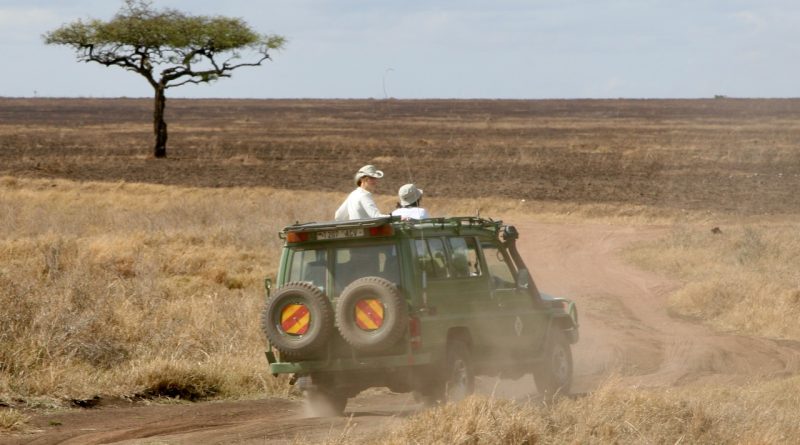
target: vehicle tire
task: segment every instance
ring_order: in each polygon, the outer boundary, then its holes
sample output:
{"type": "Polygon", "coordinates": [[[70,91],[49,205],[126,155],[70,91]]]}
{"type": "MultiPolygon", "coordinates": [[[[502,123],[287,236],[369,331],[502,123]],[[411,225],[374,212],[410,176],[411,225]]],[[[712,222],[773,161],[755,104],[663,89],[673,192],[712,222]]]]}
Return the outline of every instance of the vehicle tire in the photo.
{"type": "Polygon", "coordinates": [[[268,301],[262,316],[262,327],[271,345],[279,351],[281,361],[295,361],[318,357],[325,346],[333,330],[333,311],[330,301],[317,287],[305,282],[291,282],[281,287],[268,301]]]}
{"type": "Polygon", "coordinates": [[[313,417],[338,417],[343,415],[348,399],[347,397],[340,393],[319,388],[311,388],[305,391],[305,402],[308,413],[313,417]]]}
{"type": "Polygon", "coordinates": [[[395,344],[403,337],[408,325],[408,307],[407,303],[395,285],[389,281],[379,277],[364,277],[354,281],[343,290],[336,305],[336,318],[338,330],[346,342],[356,349],[363,352],[374,352],[382,350],[395,344]]]}
{"type": "Polygon", "coordinates": [[[470,349],[463,341],[455,340],[448,345],[445,370],[445,378],[444,399],[448,402],[457,402],[462,400],[474,393],[475,379],[470,349]]]}
{"type": "Polygon", "coordinates": [[[562,332],[558,330],[552,330],[546,343],[543,356],[543,360],[534,367],[533,376],[539,393],[546,399],[551,399],[559,395],[565,395],[569,394],[572,382],[573,366],[572,356],[570,346],[562,332]]]}

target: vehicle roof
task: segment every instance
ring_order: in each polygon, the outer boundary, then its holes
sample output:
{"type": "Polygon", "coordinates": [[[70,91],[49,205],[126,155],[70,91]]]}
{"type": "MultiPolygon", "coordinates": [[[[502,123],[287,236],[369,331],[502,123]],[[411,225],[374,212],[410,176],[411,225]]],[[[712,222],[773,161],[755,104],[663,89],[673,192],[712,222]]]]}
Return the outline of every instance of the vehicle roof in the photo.
{"type": "Polygon", "coordinates": [[[296,223],[283,228],[281,232],[281,238],[290,232],[312,232],[339,229],[379,227],[390,223],[396,232],[435,231],[453,231],[457,233],[462,229],[475,229],[488,232],[496,235],[503,225],[502,221],[485,218],[469,216],[443,217],[418,220],[401,220],[399,216],[342,221],[335,221],[296,223]]]}

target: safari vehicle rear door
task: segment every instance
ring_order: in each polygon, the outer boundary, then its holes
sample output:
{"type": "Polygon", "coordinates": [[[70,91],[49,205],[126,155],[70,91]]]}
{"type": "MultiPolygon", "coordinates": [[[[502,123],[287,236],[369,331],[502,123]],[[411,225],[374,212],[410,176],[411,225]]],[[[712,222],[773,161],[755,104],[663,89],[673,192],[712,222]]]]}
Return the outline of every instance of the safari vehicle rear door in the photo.
{"type": "Polygon", "coordinates": [[[496,309],[499,324],[503,329],[498,333],[502,340],[494,353],[523,358],[532,356],[543,342],[547,327],[547,318],[546,311],[540,305],[536,304],[527,289],[521,288],[517,282],[517,271],[506,249],[495,240],[482,240],[480,244],[486,271],[490,279],[491,292],[496,309]]]}

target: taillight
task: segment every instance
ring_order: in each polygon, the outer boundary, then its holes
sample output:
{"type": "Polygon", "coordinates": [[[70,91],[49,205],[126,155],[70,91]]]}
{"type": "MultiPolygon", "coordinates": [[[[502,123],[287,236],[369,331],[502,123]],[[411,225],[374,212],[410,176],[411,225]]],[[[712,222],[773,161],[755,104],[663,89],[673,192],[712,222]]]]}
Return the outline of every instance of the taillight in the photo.
{"type": "Polygon", "coordinates": [[[409,317],[409,342],[412,350],[417,350],[422,347],[421,324],[419,318],[415,317],[409,317]]]}
{"type": "Polygon", "coordinates": [[[295,243],[308,241],[309,237],[308,232],[288,232],[286,238],[288,243],[295,243]]]}
{"type": "Polygon", "coordinates": [[[393,226],[390,224],[385,224],[383,225],[369,228],[369,236],[390,236],[394,234],[393,226]]]}

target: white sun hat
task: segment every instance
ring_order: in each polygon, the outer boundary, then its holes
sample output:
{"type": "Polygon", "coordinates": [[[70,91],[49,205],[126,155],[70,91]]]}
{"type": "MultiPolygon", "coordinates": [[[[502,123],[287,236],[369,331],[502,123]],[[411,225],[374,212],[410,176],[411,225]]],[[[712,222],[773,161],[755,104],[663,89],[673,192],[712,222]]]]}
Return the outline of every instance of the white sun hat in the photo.
{"type": "Polygon", "coordinates": [[[403,206],[407,206],[419,201],[423,194],[423,190],[418,188],[413,184],[405,184],[400,188],[398,193],[400,204],[403,206]]]}
{"type": "Polygon", "coordinates": [[[367,176],[378,179],[382,178],[385,174],[380,170],[379,170],[373,165],[366,165],[359,169],[355,175],[354,180],[357,185],[359,180],[363,177],[367,176]]]}

